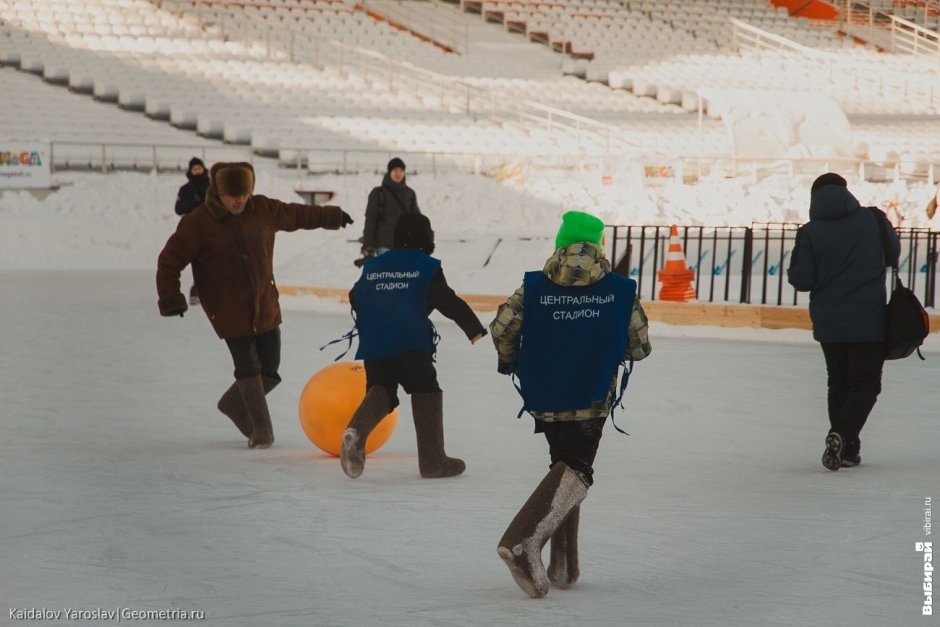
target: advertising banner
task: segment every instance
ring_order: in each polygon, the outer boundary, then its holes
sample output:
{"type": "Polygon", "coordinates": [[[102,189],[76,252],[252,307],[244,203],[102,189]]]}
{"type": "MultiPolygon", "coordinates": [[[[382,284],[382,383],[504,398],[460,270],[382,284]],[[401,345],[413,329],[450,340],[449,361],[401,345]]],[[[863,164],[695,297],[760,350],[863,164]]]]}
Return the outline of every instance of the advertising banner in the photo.
{"type": "Polygon", "coordinates": [[[24,143],[7,143],[0,140],[0,189],[29,188],[51,188],[51,171],[48,157],[49,151],[48,146],[44,144],[24,143]]]}

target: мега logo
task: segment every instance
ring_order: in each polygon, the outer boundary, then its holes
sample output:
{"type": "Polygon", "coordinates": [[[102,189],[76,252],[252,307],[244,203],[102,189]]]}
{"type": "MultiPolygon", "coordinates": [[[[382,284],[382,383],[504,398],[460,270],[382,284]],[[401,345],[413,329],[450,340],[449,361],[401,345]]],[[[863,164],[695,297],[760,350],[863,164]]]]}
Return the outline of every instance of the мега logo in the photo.
{"type": "Polygon", "coordinates": [[[932,563],[932,542],[915,542],[915,551],[923,553],[924,558],[923,579],[923,591],[924,597],[922,611],[923,616],[932,615],[932,574],[934,569],[932,563]]]}

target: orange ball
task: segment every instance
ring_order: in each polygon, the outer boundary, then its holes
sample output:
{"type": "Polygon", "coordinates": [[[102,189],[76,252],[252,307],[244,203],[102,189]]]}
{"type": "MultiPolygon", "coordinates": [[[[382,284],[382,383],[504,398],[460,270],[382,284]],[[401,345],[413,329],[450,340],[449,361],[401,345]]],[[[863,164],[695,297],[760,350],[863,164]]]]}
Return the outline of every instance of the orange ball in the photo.
{"type": "MultiPolygon", "coordinates": [[[[359,362],[337,362],[322,369],[309,379],[302,392],[299,403],[299,417],[304,432],[313,444],[326,453],[338,457],[341,453],[342,435],[354,413],[365,397],[366,387],[365,367],[359,362]]],[[[376,451],[388,441],[397,425],[398,407],[380,421],[367,438],[365,445],[366,455],[376,451]]]]}

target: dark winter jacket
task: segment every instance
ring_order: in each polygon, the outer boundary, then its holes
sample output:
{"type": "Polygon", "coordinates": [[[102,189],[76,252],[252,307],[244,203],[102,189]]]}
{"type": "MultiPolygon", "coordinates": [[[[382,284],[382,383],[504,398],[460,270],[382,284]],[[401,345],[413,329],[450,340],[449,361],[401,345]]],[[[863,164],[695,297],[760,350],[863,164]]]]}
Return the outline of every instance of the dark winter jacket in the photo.
{"type": "Polygon", "coordinates": [[[387,173],[383,179],[382,185],[373,189],[369,195],[365,216],[365,220],[362,244],[363,248],[392,248],[394,243],[394,236],[395,226],[400,216],[405,213],[420,213],[415,192],[407,186],[406,177],[399,183],[393,182],[387,173]]]}
{"type": "MultiPolygon", "coordinates": [[[[242,337],[259,334],[277,327],[282,322],[273,272],[273,250],[276,232],[318,228],[339,229],[342,222],[342,210],[338,207],[286,203],[259,195],[250,196],[245,211],[235,216],[226,209],[211,185],[204,203],[181,219],[175,233],[169,239],[159,256],[156,280],[161,315],[176,315],[187,310],[186,299],[180,291],[180,274],[188,264],[192,264],[194,277],[203,308],[219,338],[242,337]]],[[[218,174],[213,166],[212,177],[218,174]]]]}
{"type": "MultiPolygon", "coordinates": [[[[810,221],[799,229],[788,272],[788,282],[798,290],[811,292],[809,309],[813,327],[813,337],[820,342],[871,342],[884,340],[886,289],[886,267],[880,230],[875,216],[869,208],[861,207],[858,201],[845,187],[838,185],[824,185],[811,194],[810,221]]],[[[887,228],[888,235],[897,257],[900,249],[899,240],[893,228],[887,228]]]]}
{"type": "Polygon", "coordinates": [[[188,182],[179,188],[175,206],[175,212],[180,216],[188,214],[202,203],[209,187],[209,176],[207,172],[197,176],[188,171],[186,175],[188,182]]]}
{"type": "MultiPolygon", "coordinates": [[[[443,315],[456,323],[469,339],[485,334],[486,330],[476,315],[465,301],[457,295],[447,282],[442,269],[438,268],[432,280],[427,299],[427,313],[437,310],[443,315]]],[[[349,296],[351,306],[355,311],[356,305],[352,289],[349,296]]]]}
{"type": "MultiPolygon", "coordinates": [[[[611,264],[603,255],[601,248],[591,243],[575,243],[557,250],[546,262],[542,271],[553,283],[563,286],[581,286],[594,284],[611,271],[611,264]]],[[[518,289],[507,301],[498,307],[496,316],[489,327],[498,355],[500,373],[509,374],[510,364],[515,363],[522,336],[524,316],[524,286],[518,289]]],[[[628,344],[623,359],[638,361],[650,356],[652,348],[648,336],[648,319],[638,297],[634,302],[628,328],[628,344]]],[[[606,417],[609,413],[614,398],[616,380],[612,380],[608,400],[594,404],[590,407],[569,411],[549,413],[532,412],[534,416],[546,422],[580,420],[606,417]]]]}

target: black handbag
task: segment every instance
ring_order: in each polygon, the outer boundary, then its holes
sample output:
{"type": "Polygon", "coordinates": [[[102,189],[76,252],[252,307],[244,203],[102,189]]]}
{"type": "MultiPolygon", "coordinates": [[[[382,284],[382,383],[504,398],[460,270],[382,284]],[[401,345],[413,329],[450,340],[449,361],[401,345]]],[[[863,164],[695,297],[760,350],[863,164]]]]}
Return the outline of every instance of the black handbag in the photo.
{"type": "Polygon", "coordinates": [[[919,348],[929,333],[929,315],[913,291],[903,285],[898,275],[898,259],[893,255],[887,233],[886,217],[878,208],[873,207],[869,208],[875,216],[880,230],[886,264],[892,267],[892,291],[886,307],[886,322],[884,346],[885,360],[904,359],[916,351],[921,360],[925,360],[919,348]]]}

